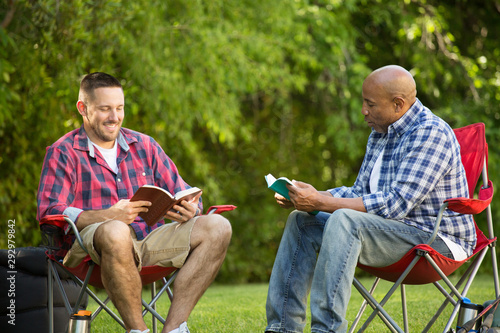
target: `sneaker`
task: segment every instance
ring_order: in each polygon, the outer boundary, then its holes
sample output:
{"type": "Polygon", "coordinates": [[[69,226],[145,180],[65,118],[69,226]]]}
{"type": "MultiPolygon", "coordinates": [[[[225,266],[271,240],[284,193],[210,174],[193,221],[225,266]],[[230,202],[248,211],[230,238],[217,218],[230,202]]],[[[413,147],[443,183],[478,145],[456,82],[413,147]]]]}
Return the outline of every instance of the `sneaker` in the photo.
{"type": "Polygon", "coordinates": [[[185,322],[181,324],[179,328],[179,333],[190,333],[190,331],[189,330],[186,322],[185,322]]]}

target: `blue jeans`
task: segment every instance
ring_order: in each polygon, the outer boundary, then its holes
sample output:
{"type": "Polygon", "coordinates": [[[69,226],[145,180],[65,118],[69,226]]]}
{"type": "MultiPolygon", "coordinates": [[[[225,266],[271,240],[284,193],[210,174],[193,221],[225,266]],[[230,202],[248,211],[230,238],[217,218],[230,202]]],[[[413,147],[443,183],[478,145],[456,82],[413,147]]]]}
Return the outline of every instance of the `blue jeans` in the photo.
{"type": "MultiPolygon", "coordinates": [[[[388,220],[375,215],[341,208],[332,214],[321,213],[317,216],[298,211],[292,212],[288,219],[275,261],[270,280],[266,309],[268,325],[265,332],[303,332],[306,318],[307,296],[311,292],[311,332],[347,332],[346,312],[351,292],[351,287],[357,262],[374,267],[382,267],[395,263],[414,246],[426,242],[431,234],[394,220],[388,220]]],[[[438,237],[431,247],[446,256],[453,257],[445,243],[438,237]]]]}

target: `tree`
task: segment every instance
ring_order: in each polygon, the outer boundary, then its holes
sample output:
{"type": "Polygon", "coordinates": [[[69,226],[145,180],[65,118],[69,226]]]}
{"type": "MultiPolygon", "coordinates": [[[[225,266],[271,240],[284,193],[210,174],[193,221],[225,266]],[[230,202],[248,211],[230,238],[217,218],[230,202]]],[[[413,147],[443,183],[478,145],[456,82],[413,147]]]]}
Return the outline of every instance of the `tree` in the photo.
{"type": "MultiPolygon", "coordinates": [[[[395,2],[375,0],[189,1],[74,0],[70,2],[47,0],[20,0],[0,3],[0,18],[9,17],[10,23],[0,28],[0,217],[16,220],[17,246],[38,245],[41,239],[36,220],[36,194],[45,147],[67,132],[82,125],[75,108],[79,79],[84,74],[98,70],[111,73],[122,80],[126,97],[125,126],[152,135],[173,159],[187,182],[204,190],[204,205],[235,203],[239,209],[229,214],[235,234],[219,281],[267,281],[288,212],[274,205],[273,192],[265,188],[264,175],[270,172],[309,182],[319,189],[352,184],[359,169],[369,131],[361,114],[361,85],[365,76],[373,69],[393,62],[411,70],[417,82],[420,100],[456,128],[477,121],[485,121],[490,143],[498,139],[500,68],[498,64],[498,8],[493,4],[470,3],[465,1],[408,0],[395,2]]],[[[497,148],[490,146],[493,180],[499,172],[495,167],[498,156],[497,148]]],[[[0,231],[6,230],[8,224],[2,223],[0,231]]],[[[2,248],[7,240],[0,240],[2,248]]]]}

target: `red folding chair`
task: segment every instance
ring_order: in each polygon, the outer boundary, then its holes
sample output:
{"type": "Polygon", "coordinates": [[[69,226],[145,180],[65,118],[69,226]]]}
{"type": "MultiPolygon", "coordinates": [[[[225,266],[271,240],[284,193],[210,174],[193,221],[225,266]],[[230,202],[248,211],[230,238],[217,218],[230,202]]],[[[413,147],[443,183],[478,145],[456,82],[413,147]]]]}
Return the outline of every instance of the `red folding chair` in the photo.
{"type": "Polygon", "coordinates": [[[428,323],[422,332],[428,332],[449,303],[453,304],[454,308],[443,332],[448,332],[459,310],[460,302],[467,294],[489,247],[491,254],[494,276],[493,276],[496,298],[500,295],[495,247],[496,241],[494,235],[490,204],[493,196],[493,186],[488,177],[488,149],[485,137],[485,128],[483,123],[478,123],[454,130],[456,136],[461,147],[461,157],[466,173],[469,188],[470,198],[454,198],[446,200],[441,206],[433,233],[426,244],[417,245],[397,262],[389,266],[383,267],[369,267],[358,263],[359,268],[377,277],[369,292],[355,277],[352,283],[365,299],[349,331],[353,333],[368,303],[374,311],[358,332],[364,331],[377,314],[392,332],[408,332],[408,323],[405,288],[405,284],[414,285],[433,283],[445,297],[445,301],[428,323]],[[443,214],[446,209],[465,214],[477,215],[486,209],[488,237],[476,225],[477,245],[470,257],[459,262],[446,257],[437,252],[430,246],[436,237],[443,214]],[[401,295],[404,327],[403,331],[383,307],[399,286],[401,290],[401,295]],[[377,302],[372,295],[381,278],[395,283],[381,301],[377,302]],[[448,276],[465,263],[473,260],[456,285],[449,280],[448,276]],[[478,193],[477,200],[473,197],[478,179],[482,175],[483,184],[478,193]],[[437,282],[442,279],[450,289],[449,293],[437,282]],[[462,292],[458,290],[465,283],[462,292]]]}
{"type": "MultiPolygon", "coordinates": [[[[43,218],[40,222],[40,227],[45,239],[49,266],[48,273],[48,290],[49,332],[53,333],[54,328],[53,319],[53,303],[54,281],[62,294],[68,314],[68,318],[80,310],[80,305],[86,294],[94,299],[99,305],[98,309],[91,315],[91,323],[103,309],[125,329],[125,326],[121,318],[108,307],[109,297],[102,301],[97,296],[88,286],[104,289],[101,277],[100,266],[95,264],[88,255],[77,267],[71,268],[62,265],[61,260],[69,249],[62,249],[63,237],[68,237],[63,230],[69,225],[81,247],[87,252],[74,222],[64,215],[54,215],[43,218]],[[72,305],[66,296],[57,270],[54,265],[57,265],[70,275],[81,288],[76,304],[72,305]]],[[[176,267],[143,266],[140,274],[143,286],[151,284],[151,302],[146,302],[143,298],[143,318],[148,312],[152,314],[152,332],[157,333],[157,319],[164,325],[165,319],[156,312],[156,301],[166,292],[171,301],[173,296],[170,286],[178,273],[176,267]],[[162,280],[163,287],[157,292],[156,287],[156,282],[162,280]]],[[[221,213],[235,209],[233,205],[210,206],[206,214],[221,213]]]]}

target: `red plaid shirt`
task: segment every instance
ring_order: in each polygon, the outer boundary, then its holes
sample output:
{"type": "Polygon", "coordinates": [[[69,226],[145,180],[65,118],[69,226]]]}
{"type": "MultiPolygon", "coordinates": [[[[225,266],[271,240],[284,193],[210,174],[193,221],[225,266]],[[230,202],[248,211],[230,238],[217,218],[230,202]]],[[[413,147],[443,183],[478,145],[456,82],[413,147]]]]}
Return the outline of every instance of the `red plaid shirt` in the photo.
{"type": "MultiPolygon", "coordinates": [[[[155,140],[148,136],[122,127],[117,142],[117,159],[118,173],[113,172],[109,167],[99,151],[90,143],[83,126],[65,135],[47,149],[43,165],[37,198],[38,202],[37,218],[39,222],[44,216],[59,214],[64,214],[77,223],[78,215],[85,210],[94,210],[107,209],[122,199],[129,199],[140,186],[147,184],[159,186],[173,193],[190,187],[180,176],[175,165],[155,140]]],[[[166,222],[162,221],[151,227],[148,226],[141,218],[137,217],[131,225],[139,240],[143,238],[152,231],[166,222]]],[[[201,212],[202,205],[200,200],[199,208],[201,212]]]]}

